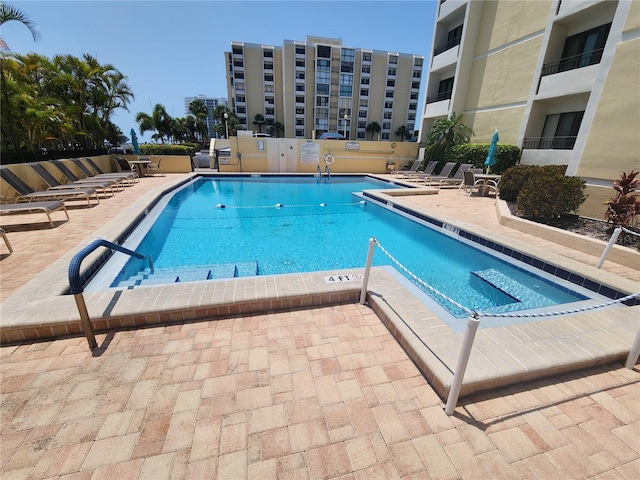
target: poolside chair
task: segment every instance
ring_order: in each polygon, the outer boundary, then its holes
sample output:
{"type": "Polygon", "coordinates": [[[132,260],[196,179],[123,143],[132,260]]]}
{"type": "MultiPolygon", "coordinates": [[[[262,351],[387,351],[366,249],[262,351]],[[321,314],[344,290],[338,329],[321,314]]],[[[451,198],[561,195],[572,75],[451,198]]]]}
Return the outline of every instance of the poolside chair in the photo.
{"type": "Polygon", "coordinates": [[[422,180],[433,175],[433,172],[439,161],[430,161],[426,166],[423,171],[419,171],[416,173],[409,174],[408,181],[414,182],[422,180]]]}
{"type": "Polygon", "coordinates": [[[29,213],[45,213],[52,229],[54,225],[50,214],[56,211],[63,210],[66,216],[67,220],[69,220],[69,215],[63,202],[56,200],[50,200],[52,201],[33,202],[9,204],[0,204],[0,215],[20,214],[29,213]]]}
{"type": "MultiPolygon", "coordinates": [[[[71,188],[37,191],[32,188],[6,166],[0,167],[0,176],[17,195],[13,197],[2,197],[3,201],[8,203],[27,202],[38,200],[42,201],[47,200],[59,200],[63,201],[72,200],[79,200],[83,199],[87,201],[89,206],[93,206],[91,201],[94,197],[98,205],[99,201],[98,195],[95,189],[85,186],[81,188],[71,188]]],[[[46,188],[51,186],[47,184],[46,188]]]]}
{"type": "Polygon", "coordinates": [[[105,172],[97,165],[91,157],[85,157],[84,159],[92,170],[95,171],[97,175],[127,175],[128,178],[131,178],[134,183],[139,182],[139,178],[136,171],[130,168],[130,166],[127,161],[128,170],[123,170],[117,161],[116,166],[118,167],[119,171],[111,173],[105,172]]]}
{"type": "Polygon", "coordinates": [[[121,182],[115,179],[105,178],[99,178],[95,179],[91,178],[87,178],[82,174],[79,176],[72,172],[70,168],[65,163],[60,160],[49,160],[49,163],[62,172],[63,177],[74,183],[87,183],[105,185],[109,185],[113,188],[111,189],[124,190],[121,182]]]}
{"type": "Polygon", "coordinates": [[[456,162],[447,162],[443,167],[440,172],[436,175],[425,175],[418,180],[422,180],[426,185],[430,185],[432,180],[438,180],[444,178],[448,178],[451,173],[456,165],[456,162]]]}
{"type": "Polygon", "coordinates": [[[120,174],[103,174],[105,173],[100,174],[91,171],[85,163],[81,159],[77,158],[72,158],[71,160],[82,172],[88,179],[104,179],[117,181],[120,185],[125,186],[129,186],[133,185],[133,180],[132,175],[120,174]]]}
{"type": "Polygon", "coordinates": [[[0,237],[1,235],[9,251],[9,253],[13,253],[13,249],[6,235],[5,231],[1,228],[0,229],[0,237]]]}
{"type": "Polygon", "coordinates": [[[116,163],[116,164],[120,169],[122,171],[128,173],[132,173],[137,180],[138,182],[140,177],[139,173],[136,168],[132,167],[132,166],[126,159],[119,157],[115,157],[114,159],[116,163]]]}
{"type": "MultiPolygon", "coordinates": [[[[42,180],[47,187],[47,191],[61,191],[93,189],[96,193],[96,198],[98,198],[98,192],[102,194],[106,197],[110,194],[113,195],[113,190],[110,184],[97,183],[75,182],[61,183],[44,165],[42,162],[31,162],[26,164],[33,169],[42,180]]],[[[43,162],[47,164],[51,162],[43,162]]]]}
{"type": "Polygon", "coordinates": [[[158,159],[158,160],[157,164],[152,162],[149,163],[146,168],[147,168],[147,174],[150,175],[155,175],[156,173],[160,174],[164,176],[165,174],[163,170],[162,170],[160,166],[162,159],[158,159]]]}
{"type": "Polygon", "coordinates": [[[112,196],[115,192],[115,188],[119,189],[118,182],[113,180],[103,179],[82,179],[76,176],[64,163],[59,160],[52,160],[47,162],[47,163],[56,167],[62,174],[63,180],[60,184],[60,186],[66,186],[71,184],[92,186],[106,195],[107,191],[111,192],[112,196]]]}
{"type": "Polygon", "coordinates": [[[459,186],[463,182],[464,178],[464,171],[469,170],[472,166],[472,164],[461,164],[453,176],[447,177],[442,177],[438,179],[432,179],[432,182],[436,181],[439,189],[444,186],[459,186]]]}
{"type": "Polygon", "coordinates": [[[417,172],[419,168],[423,161],[422,159],[418,159],[413,162],[413,163],[409,170],[392,170],[391,173],[392,176],[396,176],[405,177],[403,176],[408,175],[411,173],[417,172]]]}

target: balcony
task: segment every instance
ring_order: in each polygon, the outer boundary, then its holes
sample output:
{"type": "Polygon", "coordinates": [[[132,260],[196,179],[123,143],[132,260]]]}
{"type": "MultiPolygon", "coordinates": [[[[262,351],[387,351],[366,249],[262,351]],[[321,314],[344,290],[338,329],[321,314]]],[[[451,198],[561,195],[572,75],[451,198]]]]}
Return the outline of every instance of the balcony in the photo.
{"type": "Polygon", "coordinates": [[[559,137],[530,137],[523,140],[522,149],[535,149],[548,150],[552,149],[557,150],[572,150],[575,144],[577,136],[566,136],[562,137],[558,136],[559,137]]]}
{"type": "Polygon", "coordinates": [[[600,63],[604,49],[599,49],[589,52],[565,58],[555,62],[549,63],[544,65],[541,72],[541,76],[545,76],[580,68],[581,68],[600,63]]]}
{"type": "Polygon", "coordinates": [[[435,103],[440,101],[447,100],[451,99],[452,95],[452,91],[445,91],[447,92],[443,92],[436,94],[438,95],[429,96],[425,99],[427,104],[431,103],[435,103]]]}
{"type": "Polygon", "coordinates": [[[434,49],[433,53],[434,57],[460,44],[461,40],[461,37],[457,37],[447,42],[446,43],[435,48],[434,49]]]}

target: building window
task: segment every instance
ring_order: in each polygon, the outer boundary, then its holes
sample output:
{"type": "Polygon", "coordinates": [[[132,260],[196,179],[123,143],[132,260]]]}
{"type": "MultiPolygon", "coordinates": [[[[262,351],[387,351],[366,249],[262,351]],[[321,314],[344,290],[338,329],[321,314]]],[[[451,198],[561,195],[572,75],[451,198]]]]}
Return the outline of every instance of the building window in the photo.
{"type": "Polygon", "coordinates": [[[584,111],[577,111],[575,112],[570,112],[547,115],[541,137],[537,138],[525,138],[523,142],[523,149],[555,149],[570,150],[574,147],[584,113],[584,111]]]}
{"type": "Polygon", "coordinates": [[[265,74],[264,77],[264,81],[267,82],[273,82],[274,76],[273,78],[273,74],[265,74]]]}
{"type": "Polygon", "coordinates": [[[265,103],[269,105],[274,105],[275,103],[275,101],[273,97],[265,97],[265,103]]]}
{"type": "Polygon", "coordinates": [[[246,99],[244,95],[236,95],[236,102],[239,103],[245,103],[246,101],[246,99]]]}
{"type": "Polygon", "coordinates": [[[317,57],[320,58],[331,58],[331,46],[319,45],[317,47],[317,57]]]}
{"type": "Polygon", "coordinates": [[[305,72],[296,72],[295,77],[298,80],[304,80],[305,78],[305,72]]]}
{"type": "Polygon", "coordinates": [[[317,66],[316,70],[319,71],[325,71],[329,72],[330,70],[330,62],[331,61],[327,60],[318,59],[317,62],[317,66]]]}
{"type": "Polygon", "coordinates": [[[317,72],[316,73],[316,82],[319,83],[330,83],[330,72],[323,71],[319,71],[317,72]]]}
{"type": "Polygon", "coordinates": [[[266,58],[273,58],[273,51],[269,50],[264,50],[263,53],[263,57],[266,58]]]}
{"type": "Polygon", "coordinates": [[[388,71],[388,76],[396,76],[396,68],[389,68],[388,71]]]}
{"type": "Polygon", "coordinates": [[[418,66],[422,67],[423,65],[423,59],[421,58],[418,58],[414,59],[414,66],[418,66]]]}
{"type": "Polygon", "coordinates": [[[416,71],[413,72],[413,76],[414,80],[416,78],[421,78],[421,71],[416,70],[416,71]]]}
{"type": "Polygon", "coordinates": [[[341,60],[344,62],[354,62],[355,58],[355,50],[353,49],[343,48],[341,51],[341,60]]]}
{"type": "Polygon", "coordinates": [[[361,89],[360,92],[360,96],[367,97],[369,96],[369,90],[367,89],[361,89]]]}
{"type": "Polygon", "coordinates": [[[418,90],[420,87],[420,82],[412,82],[412,84],[411,88],[414,89],[418,90]]]}
{"type": "Polygon", "coordinates": [[[370,78],[368,77],[362,77],[361,80],[361,85],[369,85],[370,83],[370,78]]]}
{"type": "Polygon", "coordinates": [[[340,85],[339,90],[339,96],[342,97],[352,97],[353,87],[348,85],[340,85]]]}
{"type": "Polygon", "coordinates": [[[232,49],[233,54],[236,55],[242,55],[243,53],[243,48],[238,46],[233,46],[232,49]]]}
{"type": "Polygon", "coordinates": [[[382,132],[381,137],[382,140],[388,140],[390,139],[390,135],[389,132],[382,132]]]}
{"type": "Polygon", "coordinates": [[[386,91],[385,97],[388,98],[393,98],[394,96],[394,92],[392,91],[386,91]]]}
{"type": "Polygon", "coordinates": [[[361,110],[360,112],[359,110],[358,117],[361,118],[367,118],[367,111],[361,110]]]}
{"type": "Polygon", "coordinates": [[[329,95],[330,93],[330,85],[328,84],[317,84],[316,87],[316,93],[320,95],[329,95]]]}
{"type": "Polygon", "coordinates": [[[305,90],[305,85],[303,84],[297,84],[295,88],[296,92],[304,92],[305,90]]]}
{"type": "Polygon", "coordinates": [[[296,96],[295,99],[296,103],[305,103],[305,97],[303,96],[296,96]]]}
{"type": "Polygon", "coordinates": [[[304,126],[304,118],[298,118],[295,120],[295,124],[298,126],[304,126]]]}
{"type": "Polygon", "coordinates": [[[295,67],[305,67],[305,60],[303,59],[296,59],[295,65],[297,66],[295,67]]]}
{"type": "Polygon", "coordinates": [[[302,107],[297,107],[295,110],[296,115],[304,115],[305,111],[306,110],[302,107]]]}
{"type": "Polygon", "coordinates": [[[328,130],[329,126],[329,122],[327,117],[326,119],[321,118],[317,118],[315,122],[316,128],[316,129],[323,130],[328,130]]]}
{"type": "Polygon", "coordinates": [[[359,100],[359,106],[363,108],[367,108],[368,106],[368,100],[364,99],[360,99],[362,100],[359,100]]]}
{"type": "Polygon", "coordinates": [[[321,96],[317,97],[316,98],[316,106],[321,107],[328,107],[329,105],[329,97],[321,96]]]}
{"type": "Polygon", "coordinates": [[[265,85],[264,88],[264,92],[267,93],[273,93],[274,91],[274,86],[272,85],[265,85]]]}
{"type": "Polygon", "coordinates": [[[353,75],[345,75],[341,74],[340,77],[340,84],[343,85],[353,85],[353,75]]]}
{"type": "Polygon", "coordinates": [[[305,132],[304,129],[296,129],[295,132],[296,137],[303,137],[305,136],[305,132]]]}
{"type": "Polygon", "coordinates": [[[362,56],[362,61],[370,62],[372,58],[370,53],[363,53],[362,56]]]}
{"type": "Polygon", "coordinates": [[[235,59],[233,63],[234,67],[243,67],[244,65],[243,60],[239,59],[235,59]]]}
{"type": "Polygon", "coordinates": [[[571,36],[566,39],[561,59],[560,61],[544,65],[542,69],[542,76],[584,67],[600,63],[605,44],[610,30],[611,23],[571,36]]]}
{"type": "Polygon", "coordinates": [[[451,77],[440,81],[439,86],[438,93],[439,94],[427,97],[426,103],[432,103],[444,100],[450,99],[452,95],[453,85],[454,81],[454,77],[451,77]]]}
{"type": "Polygon", "coordinates": [[[245,91],[245,84],[242,82],[236,82],[235,85],[235,90],[238,91],[245,91]]]}
{"type": "Polygon", "coordinates": [[[389,64],[396,64],[397,66],[398,61],[398,57],[396,56],[390,56],[389,59],[389,64]]]}
{"type": "Polygon", "coordinates": [[[438,55],[460,44],[461,41],[463,25],[459,25],[459,26],[455,28],[448,32],[447,36],[447,40],[445,43],[434,48],[434,56],[438,55]]]}
{"type": "Polygon", "coordinates": [[[408,109],[409,111],[413,111],[417,110],[417,104],[410,104],[408,109]]]}
{"type": "Polygon", "coordinates": [[[369,74],[371,71],[371,67],[367,65],[363,65],[362,68],[362,73],[369,74]]]}
{"type": "Polygon", "coordinates": [[[389,112],[383,114],[383,119],[387,120],[391,120],[392,116],[393,115],[389,112]]]}
{"type": "Polygon", "coordinates": [[[265,108],[265,115],[274,115],[275,113],[274,108],[265,108]]]}
{"type": "Polygon", "coordinates": [[[391,126],[390,122],[383,122],[382,129],[384,130],[388,130],[392,127],[391,126]]]}
{"type": "Polygon", "coordinates": [[[418,93],[414,93],[416,92],[410,94],[410,99],[413,100],[417,100],[418,98],[418,93]]]}
{"type": "Polygon", "coordinates": [[[304,55],[306,52],[306,48],[303,46],[296,46],[295,51],[296,54],[300,54],[304,55]]]}
{"type": "Polygon", "coordinates": [[[242,106],[238,106],[237,108],[237,112],[238,114],[242,114],[246,113],[246,107],[242,106]]]}
{"type": "Polygon", "coordinates": [[[234,74],[234,78],[239,79],[244,79],[244,73],[242,72],[235,72],[234,74]]]}
{"type": "Polygon", "coordinates": [[[390,79],[388,80],[387,81],[387,86],[390,87],[395,87],[395,80],[391,79],[390,79]]]}
{"type": "Polygon", "coordinates": [[[342,62],[341,65],[341,72],[344,73],[353,73],[354,71],[354,64],[351,62],[342,62]]]}
{"type": "Polygon", "coordinates": [[[266,61],[263,65],[263,68],[266,70],[273,70],[273,63],[266,63],[266,61]]]}

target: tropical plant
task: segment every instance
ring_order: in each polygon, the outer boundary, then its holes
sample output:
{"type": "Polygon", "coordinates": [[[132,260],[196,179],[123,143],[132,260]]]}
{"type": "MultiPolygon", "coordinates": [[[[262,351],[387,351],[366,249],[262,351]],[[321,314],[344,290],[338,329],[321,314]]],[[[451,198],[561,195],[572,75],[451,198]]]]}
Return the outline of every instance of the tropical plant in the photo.
{"type": "MultiPolygon", "coordinates": [[[[0,5],[0,27],[10,21],[18,21],[28,28],[32,35],[34,41],[38,41],[40,37],[38,26],[32,22],[29,16],[21,10],[3,2],[0,5]]],[[[0,35],[0,50],[9,50],[9,48],[3,37],[0,35]]]]}
{"type": "Polygon", "coordinates": [[[273,130],[275,134],[276,137],[280,137],[280,134],[281,130],[284,134],[284,125],[279,122],[275,121],[273,125],[273,130]]]}
{"type": "Polygon", "coordinates": [[[411,137],[413,135],[412,134],[405,125],[403,125],[397,129],[395,133],[400,139],[402,141],[411,137]]]}
{"type": "Polygon", "coordinates": [[[209,111],[207,107],[204,102],[200,99],[196,99],[190,103],[188,109],[191,114],[195,117],[195,132],[199,138],[201,142],[207,141],[209,136],[208,133],[207,119],[209,115],[209,111]]]}
{"type": "Polygon", "coordinates": [[[381,131],[381,126],[376,122],[372,122],[368,124],[366,128],[366,132],[371,133],[371,140],[373,140],[375,134],[381,131]]]}
{"type": "Polygon", "coordinates": [[[635,221],[637,216],[640,215],[640,201],[637,196],[631,194],[640,188],[640,180],[635,179],[639,172],[634,169],[630,173],[622,172],[619,178],[614,182],[613,187],[616,192],[616,196],[609,199],[605,204],[607,208],[605,215],[606,220],[617,227],[622,227],[629,228],[635,221]]]}
{"type": "Polygon", "coordinates": [[[252,124],[257,126],[258,128],[258,133],[262,133],[262,128],[265,123],[265,119],[263,115],[257,113],[254,117],[254,122],[253,120],[252,124]]]}
{"type": "Polygon", "coordinates": [[[443,152],[455,145],[457,145],[469,142],[471,137],[474,133],[472,129],[466,125],[462,123],[463,114],[456,115],[454,111],[448,118],[442,118],[435,121],[428,133],[427,138],[427,144],[434,146],[436,151],[443,152]]]}
{"type": "Polygon", "coordinates": [[[156,104],[151,115],[141,112],[137,113],[135,118],[139,125],[139,130],[141,135],[148,131],[156,131],[151,137],[156,140],[160,140],[161,143],[165,143],[165,139],[168,140],[172,137],[173,121],[172,117],[168,114],[163,104],[156,104]]]}

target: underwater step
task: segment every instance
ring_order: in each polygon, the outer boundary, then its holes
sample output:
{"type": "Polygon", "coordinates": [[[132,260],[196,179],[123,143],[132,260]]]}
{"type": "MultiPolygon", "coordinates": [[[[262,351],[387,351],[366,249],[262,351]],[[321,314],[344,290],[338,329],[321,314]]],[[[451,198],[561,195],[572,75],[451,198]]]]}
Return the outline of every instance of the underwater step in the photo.
{"type": "Polygon", "coordinates": [[[515,300],[519,302],[525,301],[530,302],[535,302],[538,298],[543,300],[544,296],[540,295],[533,289],[525,285],[494,269],[490,269],[472,272],[471,272],[474,276],[486,282],[492,286],[515,300]]]}
{"type": "Polygon", "coordinates": [[[236,268],[235,275],[237,277],[245,277],[254,276],[258,275],[258,261],[252,261],[250,262],[243,262],[236,264],[236,268]]]}

